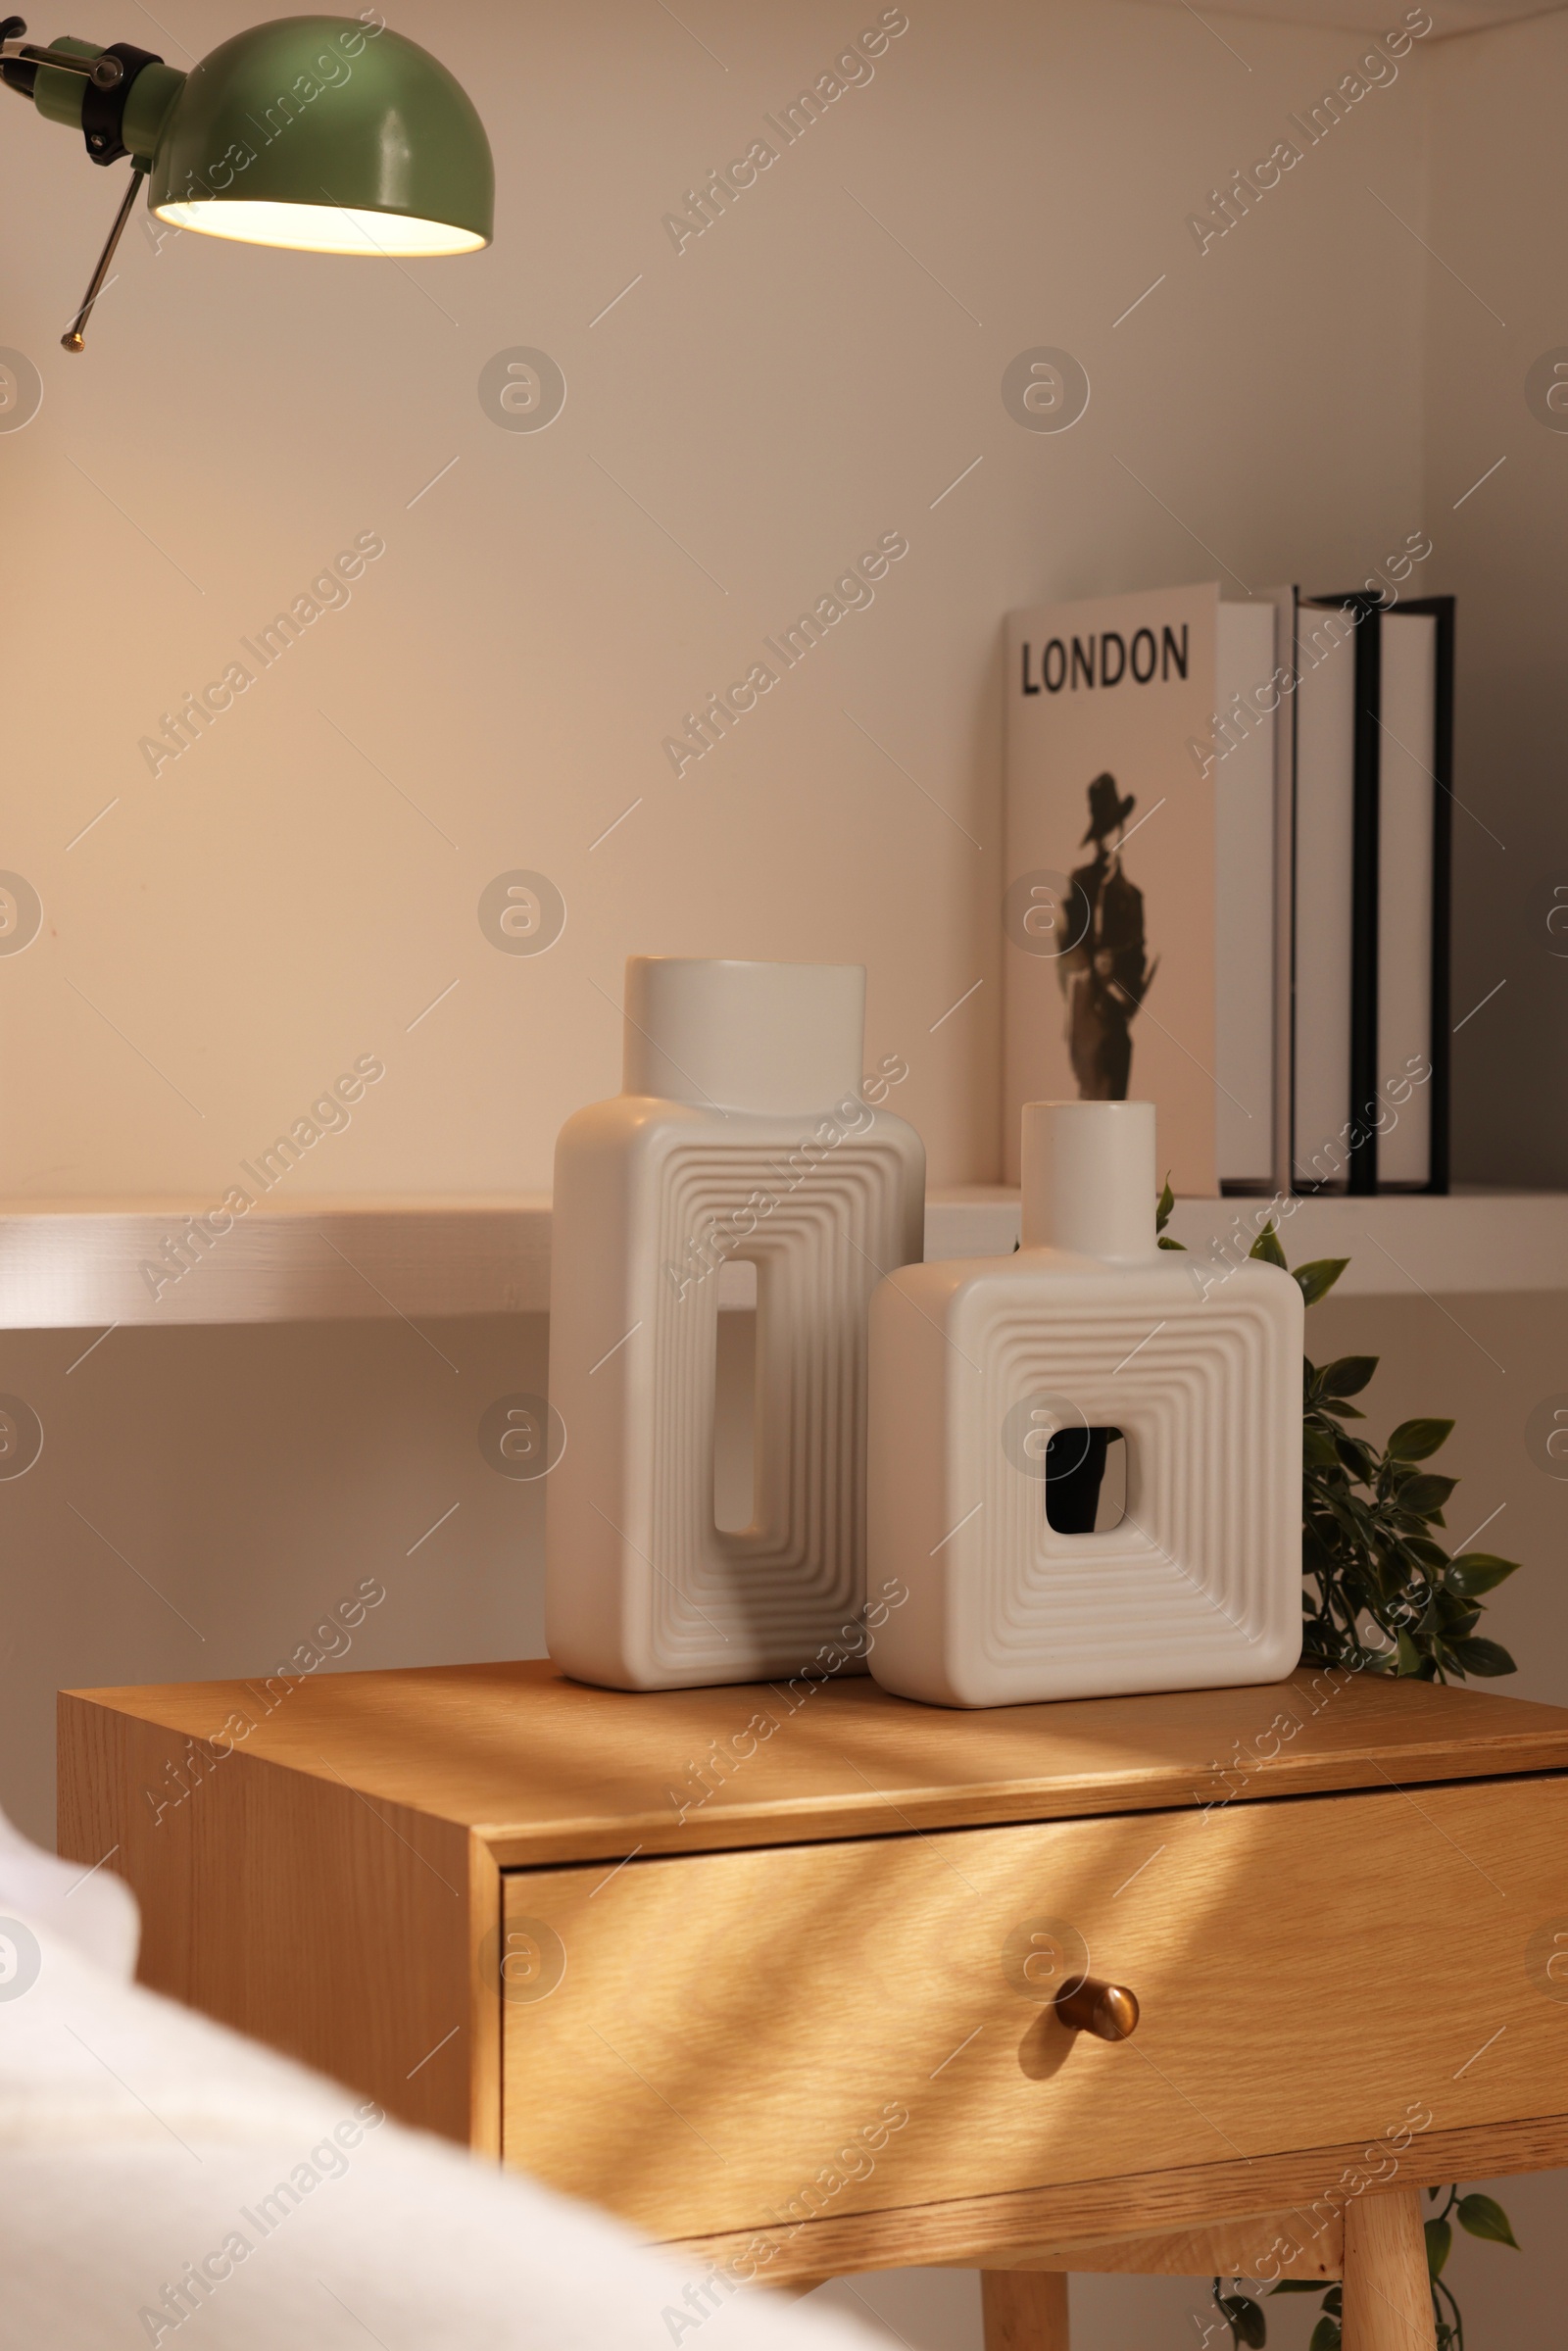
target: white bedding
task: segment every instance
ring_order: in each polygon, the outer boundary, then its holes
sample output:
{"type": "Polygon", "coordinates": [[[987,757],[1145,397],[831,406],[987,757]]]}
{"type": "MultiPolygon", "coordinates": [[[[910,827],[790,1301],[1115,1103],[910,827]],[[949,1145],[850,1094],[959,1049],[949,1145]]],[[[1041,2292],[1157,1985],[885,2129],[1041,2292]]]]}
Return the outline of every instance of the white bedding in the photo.
{"type": "Polygon", "coordinates": [[[137,1926],[128,1891],[102,1869],[91,1879],[18,1839],[0,1814],[0,2345],[7,2351],[106,2351],[119,2346],[184,2344],[205,2351],[873,2351],[887,2339],[758,2289],[735,2293],[648,2250],[606,2217],[392,2123],[357,2095],[130,1984],[137,1926]]]}

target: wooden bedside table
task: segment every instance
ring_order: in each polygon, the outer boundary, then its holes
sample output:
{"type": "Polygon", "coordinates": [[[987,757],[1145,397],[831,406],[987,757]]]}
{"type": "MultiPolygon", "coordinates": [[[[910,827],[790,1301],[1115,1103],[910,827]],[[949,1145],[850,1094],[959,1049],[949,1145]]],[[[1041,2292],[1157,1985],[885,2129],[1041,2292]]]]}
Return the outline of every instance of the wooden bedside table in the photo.
{"type": "Polygon", "coordinates": [[[1275,1687],[952,1713],[900,1702],[861,1678],[628,1696],[570,1685],[540,1662],[65,1693],[61,1701],[61,1852],[122,1873],[143,1903],[142,1980],[379,2098],[390,2111],[610,2207],[690,2264],[694,2316],[743,2278],[794,2283],[906,2263],[982,2268],[990,2351],[1065,2343],[1065,2270],[1346,2278],[1346,2351],[1407,2351],[1432,2341],[1417,2189],[1568,2161],[1568,1712],[1475,1691],[1302,1671],[1275,1687]],[[1086,1966],[1142,2005],[1136,2033],[1114,2044],[1070,2027],[1054,1999],[1086,1966]]]}

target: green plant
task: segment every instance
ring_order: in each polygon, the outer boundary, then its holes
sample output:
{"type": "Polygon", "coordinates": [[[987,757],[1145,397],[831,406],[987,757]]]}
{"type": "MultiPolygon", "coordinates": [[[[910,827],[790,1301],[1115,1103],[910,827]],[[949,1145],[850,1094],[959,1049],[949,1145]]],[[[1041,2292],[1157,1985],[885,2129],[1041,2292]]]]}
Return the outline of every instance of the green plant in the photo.
{"type": "MultiPolygon", "coordinates": [[[[1446,1682],[1452,1677],[1494,1677],[1517,1670],[1506,1648],[1475,1634],[1483,1596],[1515,1572],[1519,1564],[1486,1551],[1465,1550],[1453,1556],[1433,1537],[1457,1480],[1419,1467],[1445,1445],[1454,1425],[1450,1419],[1413,1418],[1395,1428],[1382,1453],[1343,1424],[1364,1417],[1348,1399],[1364,1391],[1377,1369],[1377,1357],[1346,1355],[1321,1368],[1304,1361],[1303,1497],[1304,1653],[1311,1658],[1361,1671],[1446,1682]]],[[[1348,1260],[1319,1260],[1295,1272],[1308,1306],[1332,1290],[1348,1260]]],[[[1286,1268],[1284,1253],[1272,1225],[1260,1235],[1251,1254],[1286,1268]]]]}
{"type": "MultiPolygon", "coordinates": [[[[1517,1669],[1507,1650],[1475,1633],[1485,1595],[1516,1571],[1518,1563],[1479,1550],[1450,1554],[1434,1537],[1457,1480],[1421,1469],[1451,1434],[1452,1420],[1420,1418],[1400,1423],[1381,1451],[1344,1426],[1365,1416],[1348,1399],[1364,1392],[1379,1366],[1376,1356],[1345,1356],[1322,1367],[1303,1360],[1303,1656],[1349,1671],[1435,1681],[1504,1675],[1517,1669]]],[[[1507,2216],[1493,2198],[1431,2187],[1428,2197],[1448,2199],[1425,2225],[1438,2351],[1465,2351],[1462,2314],[1442,2274],[1453,2241],[1451,2220],[1477,2237],[1518,2248],[1507,2216]]],[[[1329,1295],[1349,1259],[1318,1259],[1291,1269],[1271,1218],[1249,1253],[1293,1274],[1308,1308],[1329,1295]]],[[[1267,2320],[1260,2301],[1214,2278],[1211,2294],[1236,2350],[1264,2351],[1267,2320]]],[[[1342,2288],[1326,2290],[1308,2351],[1341,2351],[1342,2288]]],[[[1175,1200],[1167,1179],[1156,1207],[1156,1232],[1161,1249],[1184,1247],[1164,1233],[1175,1200]]],[[[1317,2292],[1316,2281],[1283,2279],[1270,2293],[1317,2292]]]]}
{"type": "MultiPolygon", "coordinates": [[[[1456,2186],[1449,2186],[1442,2211],[1425,2222],[1428,2266],[1432,2286],[1439,2351],[1464,2351],[1463,2318],[1450,2288],[1442,2282],[1442,2273],[1453,2241],[1449,2213],[1465,2230],[1477,2237],[1518,2248],[1507,2216],[1494,2198],[1478,2193],[1461,2196],[1456,2186]],[[1452,2318],[1444,2318],[1445,2301],[1452,2318]]],[[[1435,2200],[1446,2191],[1437,2187],[1428,2190],[1429,2199],[1435,2200]]]]}
{"type": "MultiPolygon", "coordinates": [[[[1441,2279],[1452,2243],[1451,2218],[1473,2236],[1519,2249],[1505,2212],[1492,2197],[1477,2192],[1461,2195],[1457,2186],[1429,2188],[1430,2200],[1447,2197],[1440,2212],[1425,2222],[1425,2235],[1438,2351],[1464,2351],[1464,2321],[1451,2289],[1441,2279]]],[[[1230,2329],[1233,2345],[1247,2345],[1249,2351],[1261,2351],[1266,2341],[1266,2317],[1259,2302],[1239,2290],[1234,2279],[1231,2293],[1221,2293],[1221,2280],[1215,2278],[1212,2288],[1214,2303],[1230,2329]]],[[[1341,2351],[1342,2287],[1336,2284],[1323,2293],[1321,2313],[1310,2336],[1309,2351],[1341,2351]]],[[[1318,2281],[1283,2279],[1270,2289],[1271,2294],[1319,2292],[1318,2281]]]]}

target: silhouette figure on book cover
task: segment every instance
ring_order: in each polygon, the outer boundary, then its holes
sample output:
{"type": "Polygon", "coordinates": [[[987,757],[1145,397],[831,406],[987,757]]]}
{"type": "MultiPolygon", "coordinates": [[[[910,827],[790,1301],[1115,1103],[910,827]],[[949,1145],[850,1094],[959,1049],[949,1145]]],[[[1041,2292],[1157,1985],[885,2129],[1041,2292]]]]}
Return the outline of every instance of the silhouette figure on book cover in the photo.
{"type": "Polygon", "coordinates": [[[1089,825],[1080,847],[1094,843],[1095,858],[1071,875],[1076,919],[1084,925],[1077,943],[1062,955],[1057,969],[1067,1002],[1066,1041],[1080,1099],[1087,1101],[1126,1101],[1132,1053],[1131,1024],[1158,965],[1146,965],[1143,893],[1124,876],[1121,859],[1121,831],[1136,803],[1133,795],[1120,796],[1114,776],[1102,771],[1088,786],[1089,825]]]}

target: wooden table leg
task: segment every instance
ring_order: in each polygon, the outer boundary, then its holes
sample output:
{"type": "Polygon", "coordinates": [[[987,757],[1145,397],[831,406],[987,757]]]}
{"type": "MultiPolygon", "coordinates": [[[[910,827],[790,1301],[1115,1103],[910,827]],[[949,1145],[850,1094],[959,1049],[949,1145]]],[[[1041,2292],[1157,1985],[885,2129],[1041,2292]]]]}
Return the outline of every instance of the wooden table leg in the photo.
{"type": "Polygon", "coordinates": [[[1351,2201],[1345,2213],[1343,2314],[1343,2351],[1435,2351],[1436,2335],[1418,2190],[1406,2190],[1378,2195],[1366,2194],[1351,2201]]]}
{"type": "Polygon", "coordinates": [[[1067,2278],[1064,2272],[985,2270],[981,2274],[985,2351],[1069,2351],[1067,2278]]]}

